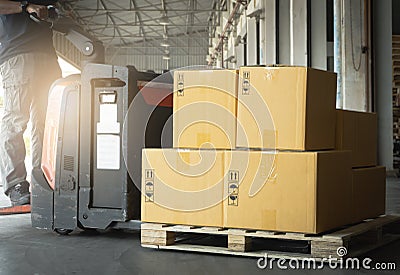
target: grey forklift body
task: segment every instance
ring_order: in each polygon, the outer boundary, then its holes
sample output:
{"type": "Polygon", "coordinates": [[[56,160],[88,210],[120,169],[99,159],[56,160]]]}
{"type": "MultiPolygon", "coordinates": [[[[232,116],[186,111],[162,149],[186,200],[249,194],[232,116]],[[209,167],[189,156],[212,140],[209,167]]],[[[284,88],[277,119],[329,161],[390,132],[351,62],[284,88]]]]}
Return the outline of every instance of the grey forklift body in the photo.
{"type": "MultiPolygon", "coordinates": [[[[172,114],[171,106],[164,107],[148,105],[140,93],[141,85],[153,80],[160,75],[150,72],[139,72],[132,66],[124,67],[101,64],[87,64],[84,69],[81,76],[77,75],[57,81],[53,86],[58,90],[59,109],[50,114],[52,108],[50,99],[47,117],[57,116],[57,138],[54,145],[44,144],[45,150],[54,150],[54,177],[47,176],[45,167],[32,173],[32,226],[39,228],[55,230],[59,233],[67,233],[78,228],[85,228],[105,229],[110,227],[127,228],[137,228],[140,217],[140,201],[141,195],[139,190],[141,175],[141,152],[144,147],[158,148],[162,145],[172,146],[172,124],[169,119],[172,114]],[[53,178],[53,187],[49,181],[53,178]],[[135,104],[129,109],[134,100],[135,104]]],[[[172,91],[172,76],[161,80],[172,91]]]]}

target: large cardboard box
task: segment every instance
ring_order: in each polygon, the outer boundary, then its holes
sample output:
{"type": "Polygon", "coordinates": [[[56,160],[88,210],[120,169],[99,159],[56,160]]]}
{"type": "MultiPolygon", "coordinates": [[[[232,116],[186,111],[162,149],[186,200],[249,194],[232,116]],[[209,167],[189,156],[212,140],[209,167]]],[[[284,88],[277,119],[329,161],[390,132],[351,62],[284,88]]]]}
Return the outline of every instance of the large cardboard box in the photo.
{"type": "Polygon", "coordinates": [[[336,121],[336,149],[341,150],[352,150],[352,167],[360,167],[377,166],[377,115],[374,113],[359,112],[343,110],[337,110],[336,113],[337,118],[336,121]]]}
{"type": "Polygon", "coordinates": [[[238,107],[237,147],[248,148],[262,148],[269,149],[273,148],[285,150],[318,150],[333,149],[335,145],[335,126],[336,86],[336,74],[304,67],[240,67],[238,107]]]}
{"type": "Polygon", "coordinates": [[[386,171],[385,167],[371,167],[367,168],[363,168],[353,169],[353,198],[352,202],[354,213],[354,222],[358,222],[370,218],[374,218],[385,213],[386,191],[386,171]]]}
{"type": "Polygon", "coordinates": [[[238,77],[238,70],[199,70],[197,71],[176,71],[174,74],[174,93],[173,116],[173,144],[174,148],[205,148],[228,149],[235,148],[236,144],[237,95],[238,77]]]}
{"type": "Polygon", "coordinates": [[[222,151],[215,151],[201,150],[195,151],[171,149],[144,149],[142,156],[142,221],[147,222],[189,225],[223,227],[223,206],[222,201],[224,186],[224,162],[225,153],[222,151]]]}
{"type": "Polygon", "coordinates": [[[228,228],[241,228],[248,229],[306,233],[315,234],[352,223],[351,202],[352,197],[350,151],[295,152],[280,152],[276,154],[270,152],[244,151],[233,151],[229,165],[229,173],[226,173],[225,182],[225,187],[228,191],[229,196],[224,201],[224,226],[228,228]],[[232,175],[238,175],[236,180],[231,180],[232,175]]]}

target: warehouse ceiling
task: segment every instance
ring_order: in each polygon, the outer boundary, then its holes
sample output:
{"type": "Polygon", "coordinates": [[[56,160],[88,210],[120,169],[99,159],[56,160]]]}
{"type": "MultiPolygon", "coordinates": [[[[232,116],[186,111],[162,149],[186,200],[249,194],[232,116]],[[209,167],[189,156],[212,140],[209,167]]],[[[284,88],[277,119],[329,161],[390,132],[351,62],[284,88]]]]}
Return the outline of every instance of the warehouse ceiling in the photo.
{"type": "Polygon", "coordinates": [[[61,0],[59,3],[64,14],[71,17],[88,32],[100,40],[107,48],[114,47],[120,48],[124,47],[128,48],[138,46],[159,47],[164,41],[172,47],[187,47],[186,42],[189,39],[178,39],[190,37],[191,42],[191,46],[203,47],[209,45],[203,41],[208,41],[209,34],[220,22],[221,11],[226,10],[226,0],[112,0],[61,0]]]}

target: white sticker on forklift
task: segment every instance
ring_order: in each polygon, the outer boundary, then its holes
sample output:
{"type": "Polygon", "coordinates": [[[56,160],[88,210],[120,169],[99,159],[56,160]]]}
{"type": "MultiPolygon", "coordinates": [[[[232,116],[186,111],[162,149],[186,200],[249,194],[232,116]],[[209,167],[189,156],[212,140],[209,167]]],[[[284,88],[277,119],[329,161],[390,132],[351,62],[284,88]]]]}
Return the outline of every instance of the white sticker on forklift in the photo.
{"type": "Polygon", "coordinates": [[[97,169],[112,170],[120,170],[120,136],[116,135],[97,135],[97,169]]]}

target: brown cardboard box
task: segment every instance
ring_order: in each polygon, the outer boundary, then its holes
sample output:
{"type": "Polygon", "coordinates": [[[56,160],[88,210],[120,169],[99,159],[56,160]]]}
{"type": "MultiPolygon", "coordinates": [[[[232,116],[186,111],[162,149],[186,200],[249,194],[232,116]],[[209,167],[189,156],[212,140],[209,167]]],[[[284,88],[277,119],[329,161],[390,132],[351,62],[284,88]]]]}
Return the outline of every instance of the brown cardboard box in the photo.
{"type": "Polygon", "coordinates": [[[354,209],[354,222],[358,222],[370,218],[374,218],[385,213],[386,184],[386,171],[385,167],[371,167],[367,168],[363,168],[353,169],[353,205],[352,209],[354,209]]]}
{"type": "Polygon", "coordinates": [[[336,86],[336,74],[332,73],[303,67],[241,67],[240,72],[239,87],[237,147],[248,148],[262,148],[269,149],[274,148],[284,150],[316,150],[333,149],[335,145],[335,126],[336,86]]]}
{"type": "Polygon", "coordinates": [[[224,162],[225,155],[223,151],[211,151],[203,150],[197,151],[170,149],[144,149],[142,157],[142,221],[148,222],[174,224],[223,227],[223,206],[222,201],[224,186],[223,182],[224,162]]]}
{"type": "Polygon", "coordinates": [[[230,195],[224,202],[225,215],[224,226],[228,228],[240,228],[249,229],[307,233],[314,234],[333,229],[352,222],[351,203],[352,196],[350,152],[346,151],[298,152],[280,152],[275,155],[271,152],[243,151],[234,151],[229,166],[230,173],[226,173],[225,182],[225,187],[230,195]],[[230,180],[232,173],[239,175],[237,180],[230,180]],[[240,185],[236,190],[235,185],[240,185]]]}
{"type": "Polygon", "coordinates": [[[173,137],[173,144],[174,148],[205,148],[228,149],[236,148],[236,126],[238,70],[203,70],[201,71],[175,71],[174,76],[173,137]]]}
{"type": "Polygon", "coordinates": [[[337,117],[336,122],[336,149],[341,150],[352,150],[352,167],[360,167],[377,166],[377,115],[374,113],[359,112],[343,110],[337,110],[336,113],[337,117]]]}

